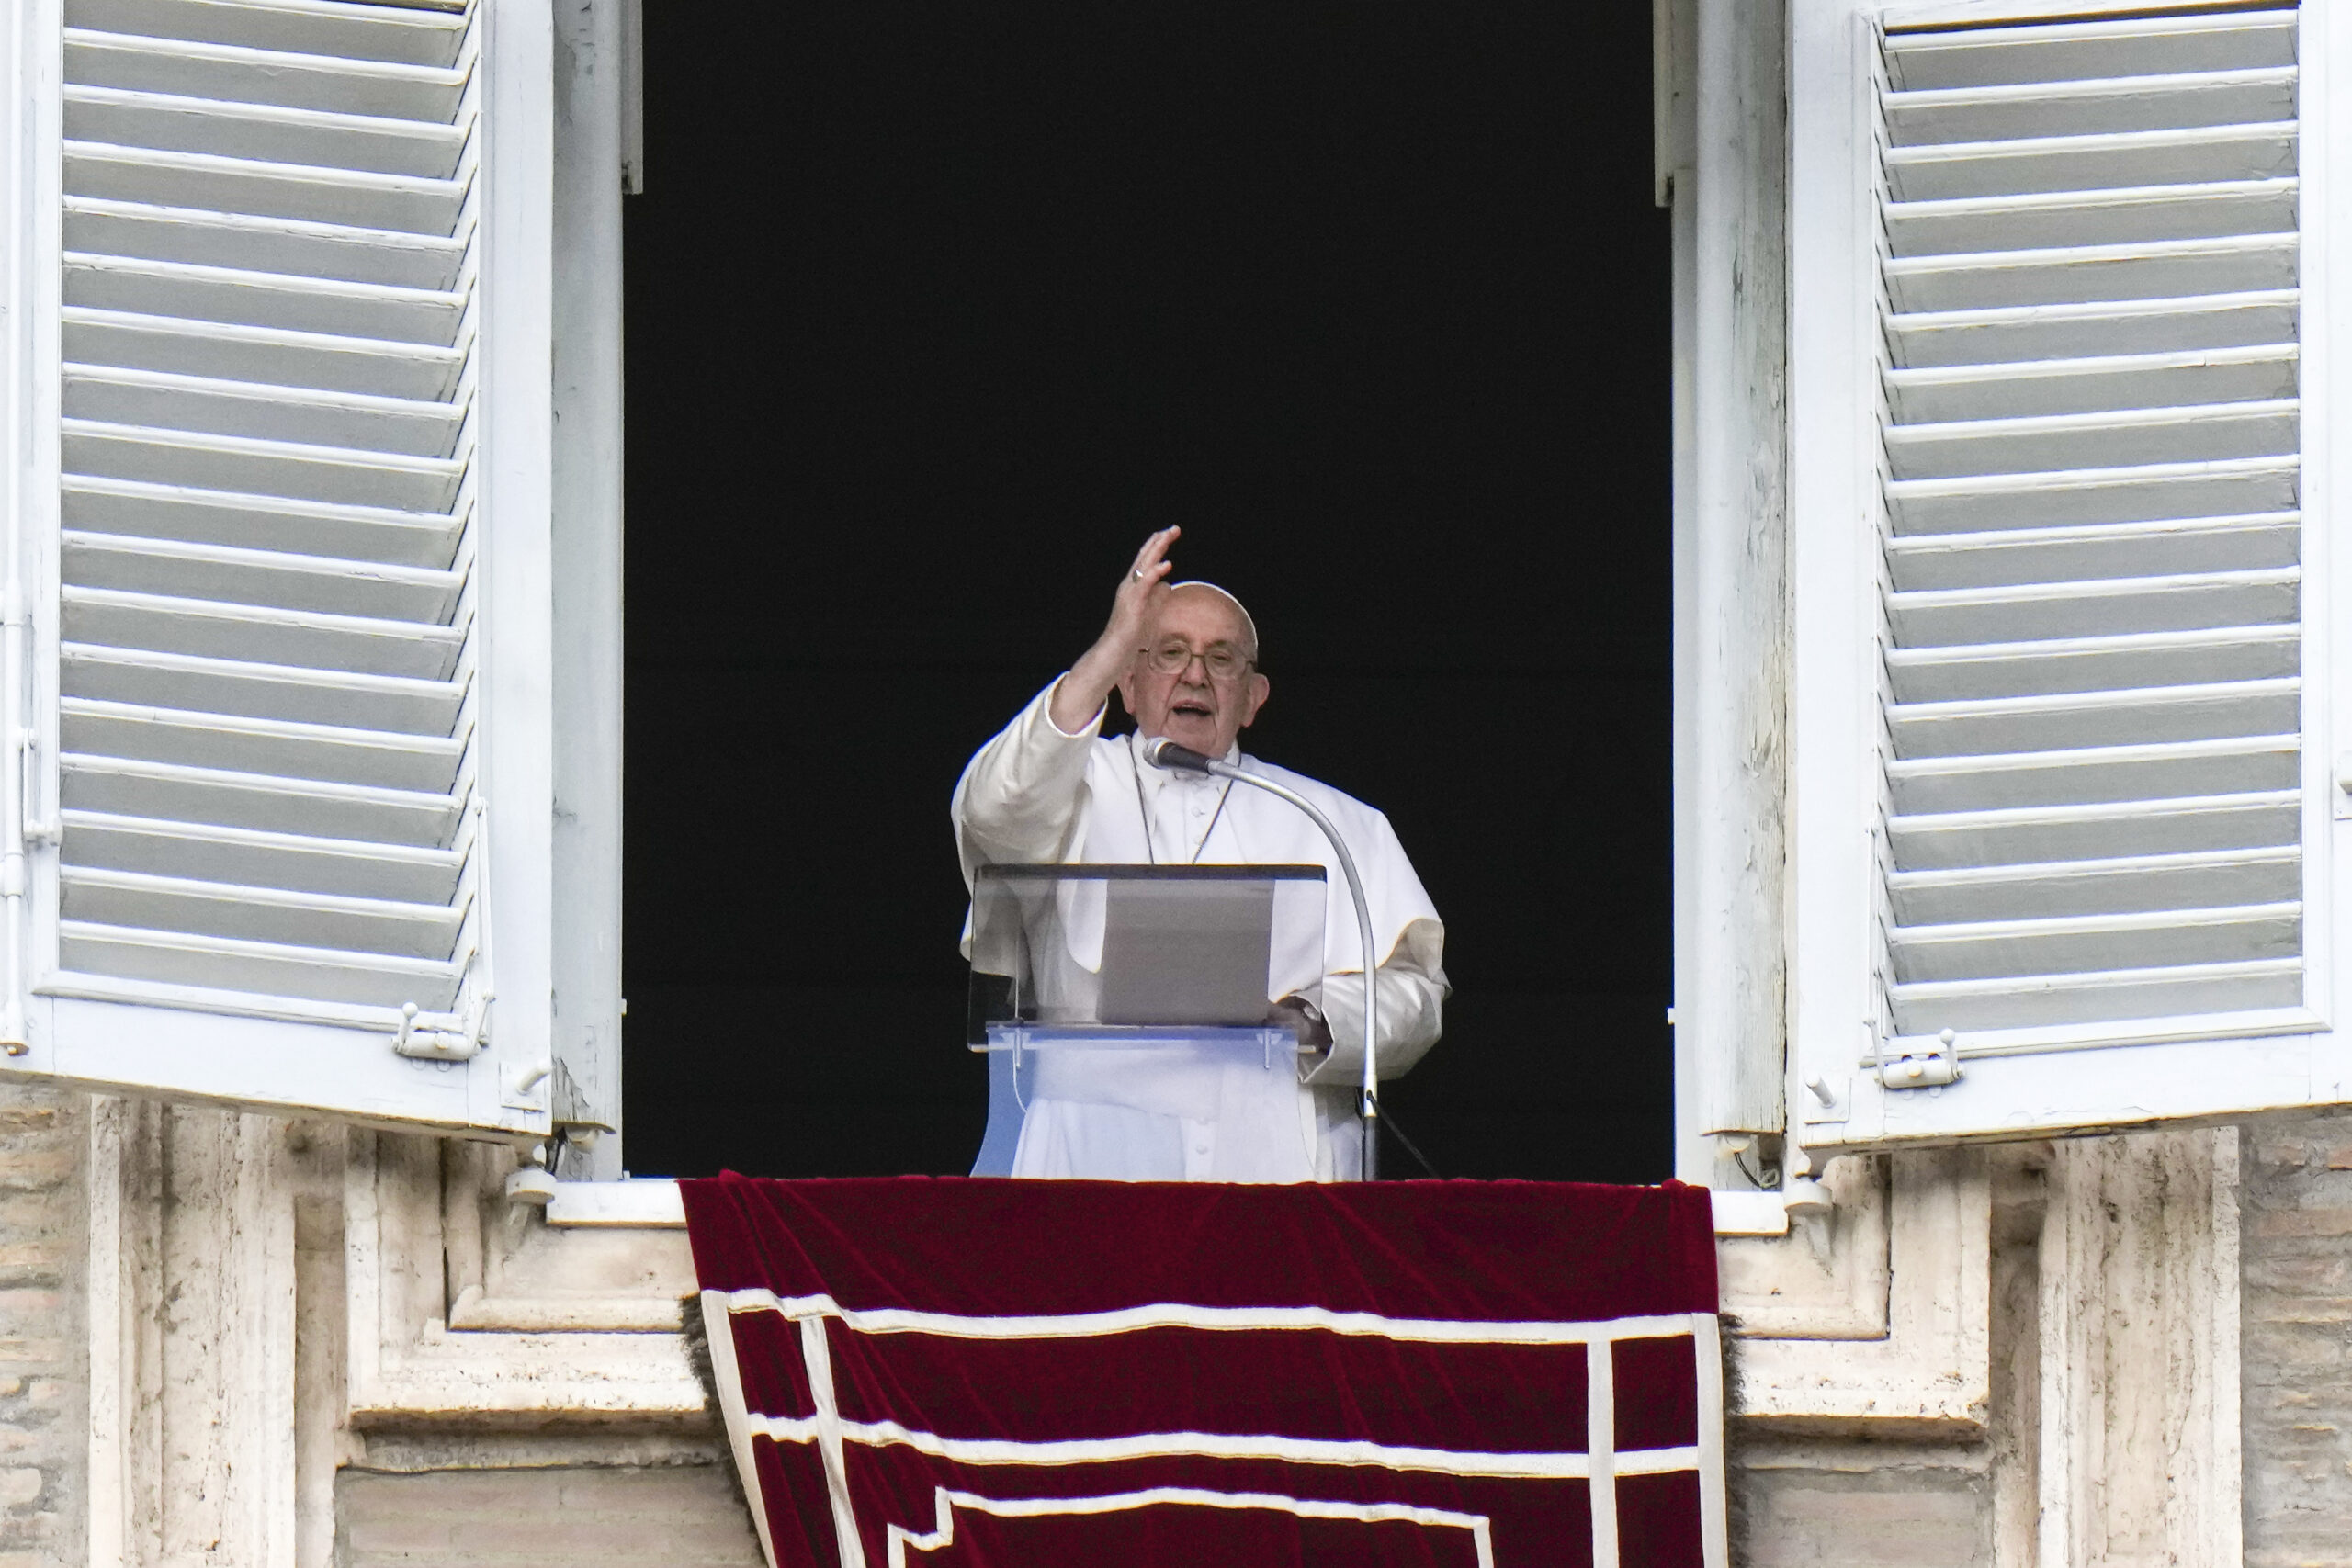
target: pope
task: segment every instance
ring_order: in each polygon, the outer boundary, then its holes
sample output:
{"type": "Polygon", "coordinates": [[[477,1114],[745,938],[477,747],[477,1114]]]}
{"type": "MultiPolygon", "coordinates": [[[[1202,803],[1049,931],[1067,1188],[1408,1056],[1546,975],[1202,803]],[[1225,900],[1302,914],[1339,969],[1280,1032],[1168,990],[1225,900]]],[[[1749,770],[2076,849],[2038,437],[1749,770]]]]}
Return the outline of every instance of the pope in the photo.
{"type": "Polygon", "coordinates": [[[988,863],[1323,864],[1327,870],[1323,975],[1270,1003],[1270,1019],[1297,1028],[1302,1043],[1295,1118],[1218,1117],[1213,1092],[1157,1105],[1114,1092],[1078,1099],[1041,1092],[1028,1101],[1013,1175],[1140,1179],[1351,1180],[1363,1168],[1354,1087],[1361,1081],[1364,984],[1354,908],[1329,843],[1305,815],[1279,798],[1207,774],[1159,770],[1140,759],[1140,742],[1157,736],[1269,778],[1312,799],[1345,837],[1364,882],[1377,949],[1377,1066],[1383,1079],[1407,1073],[1441,1036],[1443,927],[1389,823],[1382,813],[1326,784],[1242,753],[1238,741],[1271,696],[1254,622],[1236,597],[1208,582],[1173,582],[1169,551],[1182,531],[1172,526],[1148,537],[1114,592],[1109,619],[1096,642],[972,758],[957,784],[951,807],[967,885],[988,863]],[[1135,724],[1130,735],[1102,734],[1113,692],[1135,724]]]}

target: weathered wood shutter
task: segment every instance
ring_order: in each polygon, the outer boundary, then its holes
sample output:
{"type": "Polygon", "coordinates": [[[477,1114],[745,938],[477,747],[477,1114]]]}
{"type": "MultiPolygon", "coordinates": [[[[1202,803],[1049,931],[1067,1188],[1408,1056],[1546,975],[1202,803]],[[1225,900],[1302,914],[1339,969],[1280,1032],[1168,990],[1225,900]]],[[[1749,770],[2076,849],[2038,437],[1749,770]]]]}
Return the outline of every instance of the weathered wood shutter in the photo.
{"type": "MultiPolygon", "coordinates": [[[[2326,819],[2312,750],[2303,478],[2302,85],[2296,10],[2210,10],[2062,20],[1944,6],[1815,17],[1811,79],[1842,74],[1844,130],[1799,133],[1800,160],[1842,142],[1859,216],[1846,231],[1851,302],[1868,314],[1842,348],[1801,333],[1797,355],[1851,355],[1859,443],[1846,491],[1874,544],[1840,589],[1870,612],[1856,708],[1869,781],[1855,792],[1868,837],[1855,960],[1867,978],[1816,1001],[1792,1089],[1817,1142],[1941,1136],[2113,1122],[2338,1097],[2324,1071],[2324,890],[2310,840],[2326,819]]],[[[1799,164],[1798,185],[1820,196],[1826,173],[1799,164]]],[[[1800,462],[1835,460],[1820,437],[1800,446],[1800,462]]],[[[1838,768],[1816,743],[1803,767],[1838,768]]]]}
{"type": "Polygon", "coordinates": [[[345,4],[326,0],[64,0],[59,32],[55,513],[20,541],[39,630],[21,799],[35,902],[28,1042],[40,1063],[68,1077],[448,1124],[543,1126],[545,1042],[527,984],[545,942],[528,942],[522,994],[496,1007],[500,919],[545,919],[545,891],[488,848],[508,819],[529,816],[532,767],[493,785],[491,770],[533,745],[527,698],[503,701],[486,669],[503,658],[522,694],[547,660],[545,621],[501,624],[492,573],[544,580],[544,416],[492,412],[491,334],[537,338],[538,378],[503,394],[546,402],[545,304],[490,311],[492,200],[538,206],[504,228],[540,250],[504,259],[512,276],[545,289],[545,169],[486,168],[492,158],[545,164],[545,23],[514,6],[345,4]],[[520,128],[508,145],[493,130],[492,49],[513,43],[505,111],[520,128]],[[502,463],[526,476],[492,500],[502,463]]]}

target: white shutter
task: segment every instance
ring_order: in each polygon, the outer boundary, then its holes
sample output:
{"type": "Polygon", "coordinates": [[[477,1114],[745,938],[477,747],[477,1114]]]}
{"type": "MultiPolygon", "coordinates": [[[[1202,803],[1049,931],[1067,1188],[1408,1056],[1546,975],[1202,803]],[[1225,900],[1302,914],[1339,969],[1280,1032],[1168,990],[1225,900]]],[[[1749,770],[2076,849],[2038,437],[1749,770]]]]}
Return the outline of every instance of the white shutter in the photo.
{"type": "Polygon", "coordinates": [[[1823,1145],[2100,1125],[2345,1098],[2344,1068],[2327,1024],[2324,637],[2306,630],[2315,607],[2306,463],[2304,231],[2313,195],[2302,24],[2293,8],[2040,20],[1975,6],[1879,13],[1816,3],[1800,23],[1792,106],[1797,186],[1792,475],[1799,558],[1798,788],[1844,810],[1800,831],[1800,937],[1838,930],[1839,951],[1802,956],[1792,1106],[1823,1145]],[[1832,245],[1844,249],[1833,281],[1807,267],[1832,245]],[[1813,203],[1837,215],[1832,235],[1804,229],[1813,203]],[[1835,595],[1838,631],[1804,625],[1835,595]],[[1810,409],[1804,387],[1818,382],[1835,400],[1810,409]],[[1833,106],[1804,99],[1835,81],[1833,106]]]}
{"type": "Polygon", "coordinates": [[[336,4],[334,0],[62,0],[56,116],[56,501],[22,515],[39,631],[21,807],[33,861],[28,1065],[85,1080],[456,1126],[544,1127],[542,940],[521,939],[525,983],[499,999],[500,934],[546,916],[542,877],[491,865],[490,837],[519,821],[526,852],[544,840],[544,761],[528,761],[548,652],[544,615],[501,622],[499,606],[545,593],[545,305],[492,312],[495,269],[544,294],[547,176],[546,150],[546,24],[519,5],[336,4]],[[538,378],[496,375],[519,415],[494,413],[492,336],[538,378]],[[493,258],[492,235],[512,232],[521,254],[493,258]]]}

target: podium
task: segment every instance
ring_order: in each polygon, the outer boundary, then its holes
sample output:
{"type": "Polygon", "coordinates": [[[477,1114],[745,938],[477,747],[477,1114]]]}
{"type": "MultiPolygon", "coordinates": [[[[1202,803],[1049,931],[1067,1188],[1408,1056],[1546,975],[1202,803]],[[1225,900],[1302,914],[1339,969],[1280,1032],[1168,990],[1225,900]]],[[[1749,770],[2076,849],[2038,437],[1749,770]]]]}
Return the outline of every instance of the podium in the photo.
{"type": "Polygon", "coordinates": [[[984,865],[975,878],[967,1046],[989,1058],[990,1115],[972,1175],[1128,1179],[1289,1181],[1314,1177],[1315,1114],[1299,1087],[1298,1043],[1291,1028],[1272,1022],[1272,1003],[1318,983],[1325,973],[1326,871],[1320,865],[984,865]]]}

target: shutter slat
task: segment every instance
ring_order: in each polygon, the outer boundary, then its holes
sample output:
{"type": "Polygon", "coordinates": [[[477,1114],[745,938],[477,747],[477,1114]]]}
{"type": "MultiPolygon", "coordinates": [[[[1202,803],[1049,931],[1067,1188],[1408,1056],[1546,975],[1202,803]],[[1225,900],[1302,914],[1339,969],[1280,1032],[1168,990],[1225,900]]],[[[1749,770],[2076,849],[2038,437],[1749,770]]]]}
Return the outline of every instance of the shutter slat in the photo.
{"type": "Polygon", "coordinates": [[[64,918],[87,924],[174,931],[196,935],[444,962],[454,944],[467,911],[452,906],[346,898],[77,868],[62,878],[64,918]]]}
{"type": "Polygon", "coordinates": [[[2098,247],[2294,232],[2297,223],[2298,177],[2284,176],[2262,180],[2210,182],[2090,192],[2043,193],[1886,204],[1883,213],[1892,255],[1905,259],[1971,254],[2098,247]]]}
{"type": "Polygon", "coordinates": [[[365,1007],[397,1008],[412,1001],[424,1010],[448,1010],[455,1003],[463,973],[450,963],[177,932],[145,931],[66,919],[59,921],[61,959],[68,969],[175,985],[303,997],[365,1007]]]}
{"type": "Polygon", "coordinates": [[[1886,321],[1886,338],[1896,367],[1973,366],[2207,348],[2221,349],[2292,341],[2299,327],[2300,298],[2296,288],[2280,288],[2199,296],[2017,306],[1891,315],[1886,321]]]}
{"type": "Polygon", "coordinates": [[[2154,689],[2200,682],[2255,681],[2294,676],[2300,665],[2301,629],[2296,624],[2243,626],[2225,619],[2219,627],[2179,632],[2055,638],[2041,641],[1894,649],[1889,654],[1887,668],[1894,697],[1901,705],[1926,705],[2004,697],[2154,689]]]}
{"type": "Polygon", "coordinates": [[[2286,678],[2143,690],[2120,690],[1894,705],[1887,721],[1898,758],[1951,757],[2275,734],[2300,728],[2300,680],[2286,678]]]}
{"type": "MultiPolygon", "coordinates": [[[[1885,276],[1890,299],[1898,312],[1922,314],[2064,304],[2088,299],[2104,304],[2276,290],[2292,286],[2298,274],[2293,237],[2256,233],[2161,242],[2061,246],[2008,252],[1969,251],[1890,262],[1885,276]]],[[[2143,316],[2134,325],[2161,328],[2161,319],[2143,316]]]]}
{"type": "Polygon", "coordinates": [[[2219,1015],[2293,1007],[2301,1001],[2302,964],[2298,957],[2073,974],[1894,985],[1889,989],[1897,1035],[1893,1049],[1901,1050],[1904,1037],[1931,1037],[1940,1030],[1995,1031],[2206,1014],[2219,1015]]]}
{"type": "Polygon", "coordinates": [[[270,664],[312,668],[347,673],[439,682],[453,678],[467,632],[462,626],[334,615],[76,586],[63,591],[64,637],[78,644],[214,658],[241,657],[270,664]]]}
{"type": "Polygon", "coordinates": [[[337,111],[369,116],[448,122],[455,117],[467,73],[452,69],[319,56],[277,50],[137,37],[68,27],[63,34],[66,70],[72,80],[100,87],[337,111]]]}
{"type": "Polygon", "coordinates": [[[466,180],[377,174],[70,141],[64,143],[65,179],[75,195],[127,202],[192,207],[203,209],[446,236],[454,231],[465,196],[466,180]]]}
{"type": "Polygon", "coordinates": [[[1996,532],[1898,536],[1888,541],[1886,557],[1898,592],[2029,584],[2032,582],[2169,575],[2294,564],[2300,549],[2300,513],[2291,511],[2238,516],[1996,532]]]}
{"type": "Polygon", "coordinates": [[[2290,845],[2299,841],[2301,827],[2299,793],[2290,789],[2211,796],[2012,808],[1888,818],[1889,836],[1902,869],[1940,869],[2290,845]]]}
{"type": "Polygon", "coordinates": [[[2051,137],[2273,123],[2295,118],[2295,69],[2290,66],[2106,79],[1894,91],[1884,96],[1888,125],[1906,147],[1948,143],[2010,141],[2021,137],[2051,137]]]}
{"type": "Polygon", "coordinates": [[[1962,87],[2284,66],[2296,62],[2293,9],[2263,12],[1889,34],[1884,42],[1884,57],[1892,82],[1905,90],[1962,87]]]}
{"type": "Polygon", "coordinates": [[[254,162],[446,180],[454,177],[467,141],[464,128],[444,123],[93,86],[74,86],[64,96],[64,136],[71,141],[186,153],[202,153],[254,162]]]}
{"type": "Polygon", "coordinates": [[[447,904],[458,895],[465,857],[460,852],[311,838],[297,834],[68,811],[62,819],[72,866],[118,870],[198,881],[399,902],[447,904]]]}
{"type": "Polygon", "coordinates": [[[2024,474],[2278,456],[2299,452],[2299,402],[2293,399],[2109,411],[2086,414],[2030,415],[1890,426],[1884,434],[1891,472],[1897,480],[2024,474]]]}
{"type": "Polygon", "coordinates": [[[425,568],[353,563],[313,556],[174,541],[139,540],[68,529],[61,536],[67,572],[82,587],[192,599],[218,600],[275,609],[438,625],[451,622],[464,581],[458,572],[425,568]]]}
{"type": "Polygon", "coordinates": [[[2179,519],[2296,508],[2299,504],[2300,456],[2296,454],[2269,457],[2135,466],[2129,468],[2008,475],[1976,475],[1938,479],[1892,481],[1885,486],[1889,518],[1896,536],[2179,519]]]}
{"type": "Polygon", "coordinates": [[[458,682],[375,675],[66,642],[60,649],[62,695],[169,709],[359,728],[430,737],[452,735],[463,703],[464,688],[458,682]]]}
{"type": "Polygon", "coordinates": [[[63,489],[63,522],[67,527],[90,533],[201,543],[361,562],[447,568],[454,560],[466,521],[463,513],[418,513],[372,507],[300,502],[283,498],[232,494],[77,475],[68,477],[63,489]]]}
{"type": "Polygon", "coordinates": [[[61,705],[61,745],[66,751],[306,780],[368,785],[388,789],[447,794],[454,788],[465,748],[463,737],[409,735],[341,726],[178,711],[68,696],[61,705]]]}
{"type": "Polygon", "coordinates": [[[459,61],[467,31],[463,17],[414,7],[334,3],[331,0],[68,0],[65,18],[69,26],[117,34],[447,68],[459,61]]]}
{"type": "Polygon", "coordinates": [[[1896,592],[1888,596],[1889,614],[1903,649],[1978,646],[2064,637],[2070,633],[2084,637],[2246,626],[2295,620],[2298,612],[2300,568],[2288,566],[2157,578],[2121,578],[2010,584],[1994,587],[1896,592]]]}
{"type": "Polygon", "coordinates": [[[345,448],[364,453],[443,458],[452,456],[466,412],[458,405],[177,374],[68,363],[63,367],[62,407],[71,420],[254,438],[288,445],[345,448]]]}
{"type": "Polygon", "coordinates": [[[1894,761],[1887,767],[1895,814],[1917,816],[2014,807],[2143,800],[2292,788],[2299,782],[2300,736],[2290,734],[2210,739],[2161,744],[1894,761]]]}
{"type": "Polygon", "coordinates": [[[419,234],[329,222],[283,219],[70,195],[65,203],[63,239],[68,256],[93,267],[136,259],[275,276],[289,289],[304,282],[376,284],[396,288],[444,292],[458,288],[468,247],[467,234],[419,234]]]}
{"type": "Polygon", "coordinates": [[[2297,388],[2298,344],[2287,343],[2190,351],[1896,370],[1886,375],[1890,408],[1899,420],[1925,423],[1989,420],[2004,415],[2025,416],[2097,412],[2291,398],[2297,388]]]}
{"type": "Polygon", "coordinates": [[[355,449],[69,419],[62,422],[65,464],[76,475],[141,481],[199,490],[239,491],[293,500],[415,511],[445,511],[453,507],[466,468],[462,460],[358,451],[355,449]]]}
{"type": "Polygon", "coordinates": [[[1955,143],[1889,151],[1884,161],[1891,193],[1895,200],[1927,200],[2032,193],[2066,192],[2153,185],[2266,179],[2297,174],[2294,120],[2230,126],[1955,143]]]}
{"type": "Polygon", "coordinates": [[[62,313],[62,346],[67,360],[88,366],[217,378],[231,382],[300,387],[415,401],[441,401],[453,395],[465,355],[452,348],[208,321],[191,321],[170,316],[68,307],[62,313]]]}
{"type": "Polygon", "coordinates": [[[255,828],[313,838],[441,849],[453,847],[460,822],[463,804],[453,793],[401,791],[70,753],[60,759],[62,802],[70,809],[129,818],[153,818],[205,826],[255,828]]]}
{"type": "Polygon", "coordinates": [[[1888,878],[1892,906],[1904,926],[1929,926],[2036,916],[2086,915],[2290,902],[2301,894],[2301,852],[2292,847],[2256,849],[2134,856],[2109,860],[1899,873],[1888,878]]]}
{"type": "Polygon", "coordinates": [[[2289,902],[2243,907],[2042,918],[1905,928],[1893,944],[1898,983],[1910,983],[2032,976],[2203,962],[2239,962],[2295,956],[2301,948],[2301,903],[2289,902]]]}
{"type": "Polygon", "coordinates": [[[462,327],[465,299],[463,293],[245,270],[198,264],[99,257],[68,252],[64,278],[66,305],[186,320],[448,349],[456,344],[462,327]]]}

